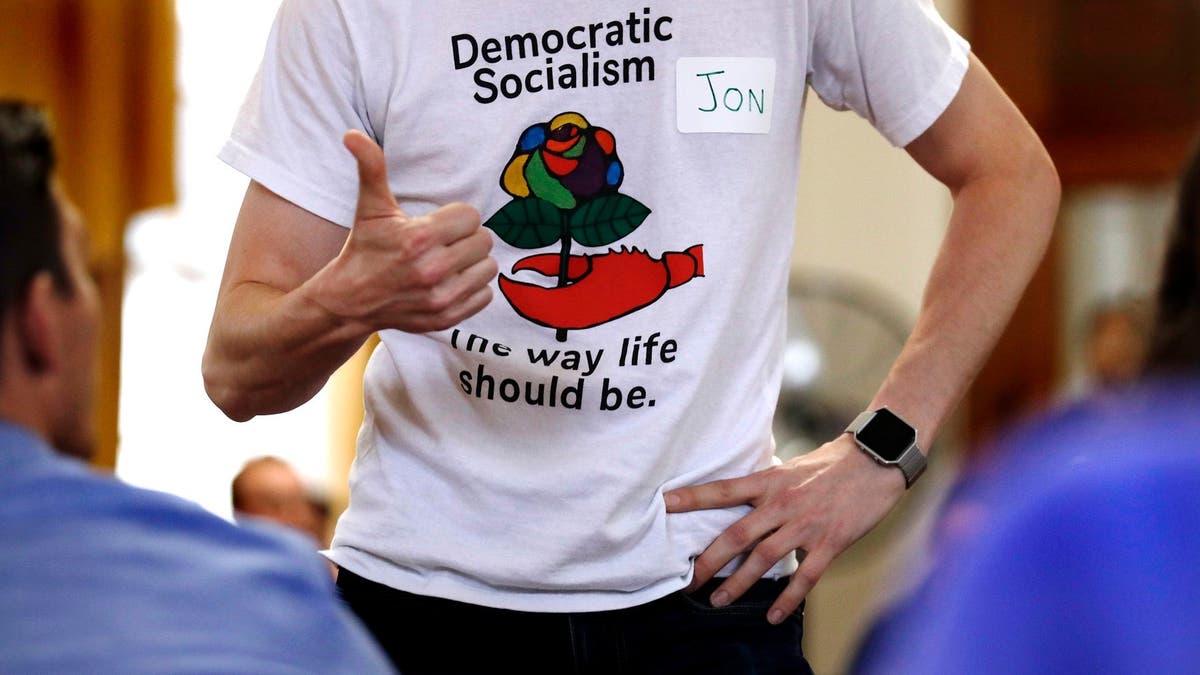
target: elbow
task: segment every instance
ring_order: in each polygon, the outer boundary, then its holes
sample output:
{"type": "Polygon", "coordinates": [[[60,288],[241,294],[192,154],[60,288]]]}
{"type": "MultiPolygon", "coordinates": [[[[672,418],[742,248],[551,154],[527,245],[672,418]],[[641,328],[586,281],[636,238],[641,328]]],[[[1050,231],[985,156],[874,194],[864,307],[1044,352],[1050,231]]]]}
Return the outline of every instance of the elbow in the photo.
{"type": "Polygon", "coordinates": [[[206,352],[202,364],[202,373],[205,391],[210,399],[222,413],[235,422],[245,422],[256,416],[256,412],[251,408],[249,400],[241,389],[227,374],[228,370],[215,363],[210,353],[206,352]]]}
{"type": "Polygon", "coordinates": [[[1037,183],[1039,191],[1045,195],[1046,201],[1056,215],[1061,198],[1062,188],[1061,180],[1056,167],[1048,152],[1039,141],[1030,152],[1026,162],[1029,167],[1029,172],[1033,179],[1037,183]]]}
{"type": "Polygon", "coordinates": [[[1058,172],[1048,152],[1036,134],[1031,129],[1016,139],[1005,151],[992,154],[994,161],[987,164],[961,187],[968,191],[977,187],[989,193],[993,204],[999,209],[1011,213],[1009,221],[1014,229],[1011,234],[1027,245],[1027,250],[1038,252],[1039,259],[1048,247],[1053,236],[1061,201],[1062,187],[1058,172]]]}
{"type": "Polygon", "coordinates": [[[213,396],[210,389],[210,398],[228,419],[239,423],[246,422],[252,419],[256,416],[247,406],[239,406],[235,401],[228,399],[219,399],[213,396]]]}
{"type": "Polygon", "coordinates": [[[1027,189],[1035,205],[1034,225],[1037,229],[1037,234],[1044,247],[1048,246],[1053,235],[1058,216],[1062,194],[1062,186],[1059,174],[1050,156],[1040,141],[1031,151],[1025,163],[1025,174],[1027,178],[1027,189]]]}

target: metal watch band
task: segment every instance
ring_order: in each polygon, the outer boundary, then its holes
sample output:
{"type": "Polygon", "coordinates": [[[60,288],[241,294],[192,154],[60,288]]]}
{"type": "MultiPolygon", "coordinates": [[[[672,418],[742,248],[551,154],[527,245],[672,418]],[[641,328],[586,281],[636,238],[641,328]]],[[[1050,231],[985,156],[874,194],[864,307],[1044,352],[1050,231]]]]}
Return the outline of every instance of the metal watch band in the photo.
{"type": "Polygon", "coordinates": [[[908,450],[903,453],[896,464],[900,469],[904,476],[906,483],[906,489],[911,487],[927,468],[927,461],[924,454],[915,442],[908,450]]]}
{"type": "MultiPolygon", "coordinates": [[[[905,479],[907,490],[921,476],[927,467],[927,461],[916,440],[911,444],[894,463],[880,461],[873,451],[869,454],[878,461],[887,466],[895,466],[900,470],[905,479]]],[[[854,436],[857,444],[857,434],[876,414],[875,410],[862,411],[847,427],[844,433],[850,433],[854,436]]]]}
{"type": "Polygon", "coordinates": [[[875,410],[865,410],[857,415],[855,419],[849,424],[845,430],[845,433],[857,434],[857,433],[875,414],[875,410]]]}

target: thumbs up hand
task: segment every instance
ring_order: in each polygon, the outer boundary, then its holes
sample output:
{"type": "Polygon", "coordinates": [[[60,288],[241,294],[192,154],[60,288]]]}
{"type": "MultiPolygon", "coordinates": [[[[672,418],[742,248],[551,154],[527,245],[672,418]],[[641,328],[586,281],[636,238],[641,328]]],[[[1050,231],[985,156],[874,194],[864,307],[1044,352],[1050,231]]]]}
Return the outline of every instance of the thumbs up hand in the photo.
{"type": "Polygon", "coordinates": [[[491,300],[490,282],[498,273],[497,263],[490,255],[492,236],[481,227],[480,213],[466,204],[449,204],[419,218],[406,215],[396,203],[387,180],[386,160],[381,148],[365,134],[351,130],[342,141],[358,162],[359,190],[355,221],[343,248],[332,264],[337,271],[333,276],[342,287],[335,294],[337,305],[326,309],[371,331],[392,328],[415,333],[447,329],[484,308],[491,300]]]}

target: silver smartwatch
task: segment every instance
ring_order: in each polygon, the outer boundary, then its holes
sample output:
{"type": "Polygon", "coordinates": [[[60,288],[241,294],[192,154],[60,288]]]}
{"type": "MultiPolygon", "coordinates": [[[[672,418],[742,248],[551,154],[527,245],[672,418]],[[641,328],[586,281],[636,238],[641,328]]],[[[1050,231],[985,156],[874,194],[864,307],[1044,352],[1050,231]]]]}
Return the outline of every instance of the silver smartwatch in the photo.
{"type": "Polygon", "coordinates": [[[924,471],[926,467],[926,458],[917,443],[917,429],[885,407],[874,410],[866,411],[858,415],[844,431],[851,434],[859,448],[879,464],[899,468],[905,479],[906,487],[910,487],[924,471]]]}

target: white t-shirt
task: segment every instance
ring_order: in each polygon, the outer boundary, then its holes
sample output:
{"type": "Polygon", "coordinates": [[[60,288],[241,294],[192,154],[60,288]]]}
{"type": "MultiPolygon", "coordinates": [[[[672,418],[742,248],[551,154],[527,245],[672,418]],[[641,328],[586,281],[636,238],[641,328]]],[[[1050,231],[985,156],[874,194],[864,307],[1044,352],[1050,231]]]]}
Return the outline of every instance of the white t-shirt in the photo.
{"type": "MultiPolygon", "coordinates": [[[[773,463],[771,422],[780,382],[785,300],[793,233],[801,119],[808,84],[832,107],[856,110],[895,145],[905,145],[929,127],[955,95],[966,69],[968,47],[938,16],[928,0],[697,1],[655,0],[631,6],[572,1],[419,2],[414,0],[295,0],[283,3],[258,76],[221,158],[296,205],[344,226],[351,226],[357,191],[356,165],[339,143],[345,129],[359,128],[382,143],[393,190],[403,210],[417,216],[456,200],[475,206],[494,235],[501,272],[492,304],[453,330],[421,335],[386,330],[365,374],[366,415],[351,476],[351,498],[328,555],[338,564],[393,588],[483,605],[533,611],[602,611],[646,602],[687,585],[695,556],[749,507],[667,515],[662,496],[667,489],[752,473],[773,463]]],[[[789,574],[795,561],[777,564],[769,576],[789,574]]]]}

